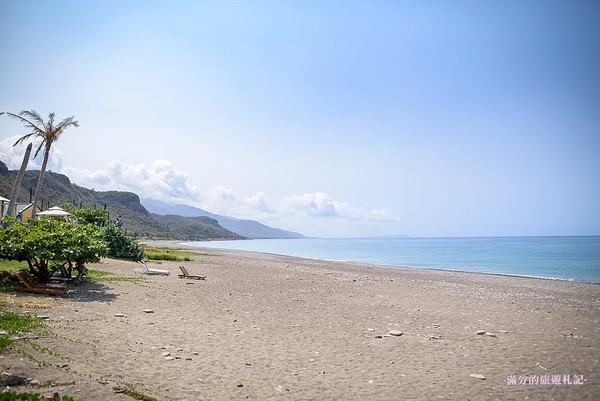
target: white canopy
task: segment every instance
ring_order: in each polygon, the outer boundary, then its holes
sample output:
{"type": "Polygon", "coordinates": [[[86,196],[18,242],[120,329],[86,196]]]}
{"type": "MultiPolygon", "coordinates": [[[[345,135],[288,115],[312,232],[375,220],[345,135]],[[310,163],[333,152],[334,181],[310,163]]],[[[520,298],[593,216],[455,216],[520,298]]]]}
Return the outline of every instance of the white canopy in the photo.
{"type": "Polygon", "coordinates": [[[39,215],[46,216],[68,216],[72,215],[59,207],[52,207],[45,211],[37,213],[38,217],[39,215]]]}
{"type": "Polygon", "coordinates": [[[0,202],[4,203],[5,202],[10,202],[10,200],[1,196],[0,197],[0,202]]]}

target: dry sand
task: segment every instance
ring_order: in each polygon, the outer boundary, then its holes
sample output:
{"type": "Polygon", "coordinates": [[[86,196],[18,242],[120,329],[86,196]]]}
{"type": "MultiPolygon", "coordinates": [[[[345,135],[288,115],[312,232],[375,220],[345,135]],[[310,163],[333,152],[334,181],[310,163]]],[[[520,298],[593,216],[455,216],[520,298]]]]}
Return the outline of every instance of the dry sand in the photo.
{"type": "MultiPolygon", "coordinates": [[[[388,268],[233,251],[218,251],[218,256],[197,256],[193,262],[148,263],[149,267],[170,270],[171,276],[144,276],[143,282],[125,281],[90,283],[74,288],[66,297],[57,299],[27,294],[9,295],[12,311],[48,316],[49,336],[16,343],[14,351],[3,354],[0,361],[3,372],[21,373],[43,384],[12,388],[17,391],[66,394],[80,400],[133,400],[123,389],[131,389],[158,400],[235,400],[239,399],[338,400],[600,400],[600,285],[572,282],[436,271],[388,268]],[[192,274],[207,275],[206,281],[178,279],[179,265],[183,263],[192,274]],[[402,336],[391,336],[389,331],[402,331],[402,336]],[[481,330],[494,335],[476,334],[481,330]]],[[[107,259],[89,267],[111,272],[123,277],[134,277],[135,263],[107,259]]]]}

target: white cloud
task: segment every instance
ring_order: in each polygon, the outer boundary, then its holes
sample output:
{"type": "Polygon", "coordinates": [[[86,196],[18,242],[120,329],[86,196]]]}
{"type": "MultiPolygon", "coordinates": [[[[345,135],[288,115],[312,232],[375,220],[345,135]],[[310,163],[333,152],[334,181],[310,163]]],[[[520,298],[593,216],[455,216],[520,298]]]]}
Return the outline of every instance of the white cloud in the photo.
{"type": "Polygon", "coordinates": [[[12,147],[16,140],[18,140],[19,136],[15,136],[7,138],[0,142],[0,160],[1,160],[8,165],[9,169],[19,169],[21,165],[25,150],[26,146],[20,145],[12,147]]]}
{"type": "Polygon", "coordinates": [[[200,199],[197,188],[188,183],[188,175],[176,167],[171,161],[159,159],[154,161],[149,166],[145,164],[127,165],[120,161],[111,161],[104,170],[93,171],[67,167],[62,171],[69,176],[73,182],[83,186],[99,190],[116,190],[133,192],[144,198],[158,199],[165,202],[196,202],[200,199]]]}
{"type": "Polygon", "coordinates": [[[201,204],[203,208],[215,213],[227,213],[228,210],[234,210],[238,212],[230,215],[236,216],[242,208],[243,204],[243,200],[234,189],[226,187],[222,185],[218,185],[207,192],[202,198],[201,204]]]}
{"type": "Polygon", "coordinates": [[[258,191],[255,195],[251,197],[245,198],[245,203],[249,205],[252,208],[265,213],[276,213],[276,201],[272,198],[268,197],[264,191],[258,191]]]}
{"type": "Polygon", "coordinates": [[[306,193],[302,195],[293,195],[283,199],[282,204],[285,209],[291,213],[298,213],[317,218],[335,218],[353,221],[366,221],[373,220],[383,222],[396,222],[399,220],[394,217],[393,213],[386,209],[374,209],[367,211],[344,202],[335,199],[326,193],[320,192],[315,193],[306,193]]]}
{"type": "MultiPolygon", "coordinates": [[[[148,164],[129,165],[119,160],[110,161],[103,169],[94,171],[66,166],[62,167],[62,157],[59,149],[54,149],[50,159],[50,170],[65,174],[75,183],[87,188],[106,191],[114,190],[134,192],[143,198],[157,199],[167,203],[182,203],[196,206],[211,212],[243,219],[251,219],[275,227],[302,232],[308,235],[359,235],[366,230],[376,233],[378,225],[388,226],[399,221],[389,209],[377,209],[367,210],[336,199],[325,192],[305,193],[301,195],[295,194],[277,199],[269,196],[265,191],[261,190],[252,195],[242,195],[235,189],[220,185],[203,192],[189,182],[189,176],[168,160],[160,159],[148,164]]],[[[12,146],[19,137],[12,137],[0,142],[0,159],[6,162],[10,169],[18,169],[26,146],[12,146]]],[[[39,168],[38,161],[30,162],[29,168],[39,168]]]]}
{"type": "Polygon", "coordinates": [[[395,223],[399,221],[399,218],[394,215],[390,210],[386,209],[372,209],[369,214],[370,217],[378,221],[384,222],[395,223]]]}
{"type": "Polygon", "coordinates": [[[321,192],[293,195],[277,200],[268,196],[264,191],[259,191],[252,196],[246,197],[241,196],[237,190],[220,185],[211,189],[202,196],[201,207],[212,212],[229,215],[233,217],[252,219],[280,220],[296,220],[300,219],[329,220],[336,219],[357,222],[398,222],[390,210],[382,209],[364,210],[341,201],[335,199],[326,193],[321,192]]]}
{"type": "MultiPolygon", "coordinates": [[[[17,170],[20,169],[27,146],[29,142],[13,146],[21,136],[18,135],[6,138],[0,142],[0,159],[11,169],[17,170]]],[[[62,153],[55,146],[51,148],[47,169],[52,171],[59,172],[62,170],[63,162],[62,153]]],[[[35,159],[33,157],[40,144],[40,139],[33,140],[33,147],[27,169],[29,170],[40,169],[43,161],[43,155],[44,151],[43,148],[35,159]]]]}
{"type": "Polygon", "coordinates": [[[335,200],[326,193],[319,192],[315,193],[306,193],[302,195],[292,195],[284,199],[283,201],[285,208],[292,212],[301,213],[315,217],[339,217],[343,214],[341,209],[345,209],[347,213],[350,208],[348,204],[343,205],[335,200]]]}

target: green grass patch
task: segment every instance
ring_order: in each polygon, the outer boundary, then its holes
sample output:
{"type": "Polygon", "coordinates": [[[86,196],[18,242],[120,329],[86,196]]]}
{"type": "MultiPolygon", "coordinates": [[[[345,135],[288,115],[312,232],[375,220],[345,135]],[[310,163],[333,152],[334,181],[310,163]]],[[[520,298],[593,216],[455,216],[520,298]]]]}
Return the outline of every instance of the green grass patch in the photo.
{"type": "Polygon", "coordinates": [[[0,283],[0,292],[5,293],[11,293],[17,290],[15,285],[7,284],[0,283]]]}
{"type": "Polygon", "coordinates": [[[164,252],[146,252],[146,257],[147,255],[148,260],[171,261],[190,261],[193,259],[189,256],[183,256],[177,255],[168,251],[164,252]]]}
{"type": "Polygon", "coordinates": [[[4,260],[6,259],[0,259],[0,271],[18,271],[23,269],[27,269],[29,268],[27,262],[23,262],[4,260]]]}
{"type": "Polygon", "coordinates": [[[12,343],[9,337],[22,333],[31,332],[43,326],[43,321],[39,318],[31,316],[14,313],[12,312],[0,311],[0,328],[6,332],[5,334],[0,334],[0,353],[4,351],[4,349],[12,343]]]}
{"type": "MultiPolygon", "coordinates": [[[[24,333],[33,334],[31,333],[40,334],[47,331],[43,320],[37,317],[9,312],[0,309],[0,327],[4,334],[0,334],[0,354],[4,352],[7,347],[13,343],[11,337],[24,333]]],[[[0,401],[42,401],[48,399],[43,397],[38,393],[19,393],[12,391],[0,392],[0,401]]],[[[44,352],[49,354],[58,356],[58,354],[54,353],[46,348],[32,342],[31,346],[39,352],[44,352]]],[[[51,400],[58,401],[74,401],[74,397],[66,396],[56,396],[51,400]]],[[[16,351],[22,354],[22,352],[16,351]]]]}
{"type": "Polygon", "coordinates": [[[129,385],[122,385],[113,387],[113,390],[118,393],[123,393],[136,400],[143,401],[158,401],[156,398],[146,395],[135,389],[129,385]]]}
{"type": "Polygon", "coordinates": [[[119,275],[112,273],[95,269],[88,269],[86,275],[86,279],[93,282],[122,282],[126,281],[138,283],[144,281],[144,278],[140,276],[127,276],[119,275]]]}
{"type": "Polygon", "coordinates": [[[207,253],[203,253],[180,249],[175,248],[157,247],[147,247],[144,249],[146,257],[150,260],[175,261],[192,261],[194,257],[201,256],[217,256],[219,255],[207,253]]]}

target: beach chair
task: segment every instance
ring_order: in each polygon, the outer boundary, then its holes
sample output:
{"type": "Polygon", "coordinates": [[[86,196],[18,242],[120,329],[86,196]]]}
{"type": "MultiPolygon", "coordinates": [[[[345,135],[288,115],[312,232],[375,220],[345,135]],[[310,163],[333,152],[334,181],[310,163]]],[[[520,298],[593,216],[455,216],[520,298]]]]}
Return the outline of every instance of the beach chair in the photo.
{"type": "Polygon", "coordinates": [[[141,274],[156,275],[170,275],[170,273],[168,270],[152,269],[148,268],[144,262],[140,261],[139,263],[144,267],[138,268],[134,268],[134,271],[141,274]]]}
{"type": "Polygon", "coordinates": [[[26,292],[39,293],[60,296],[64,294],[67,288],[64,283],[36,283],[31,275],[26,271],[22,271],[17,274],[17,278],[21,281],[16,287],[17,291],[26,292]]]}
{"type": "Polygon", "coordinates": [[[201,280],[205,280],[206,276],[190,275],[186,268],[183,266],[179,266],[179,267],[182,272],[183,273],[178,275],[179,278],[192,279],[201,280]]]}

